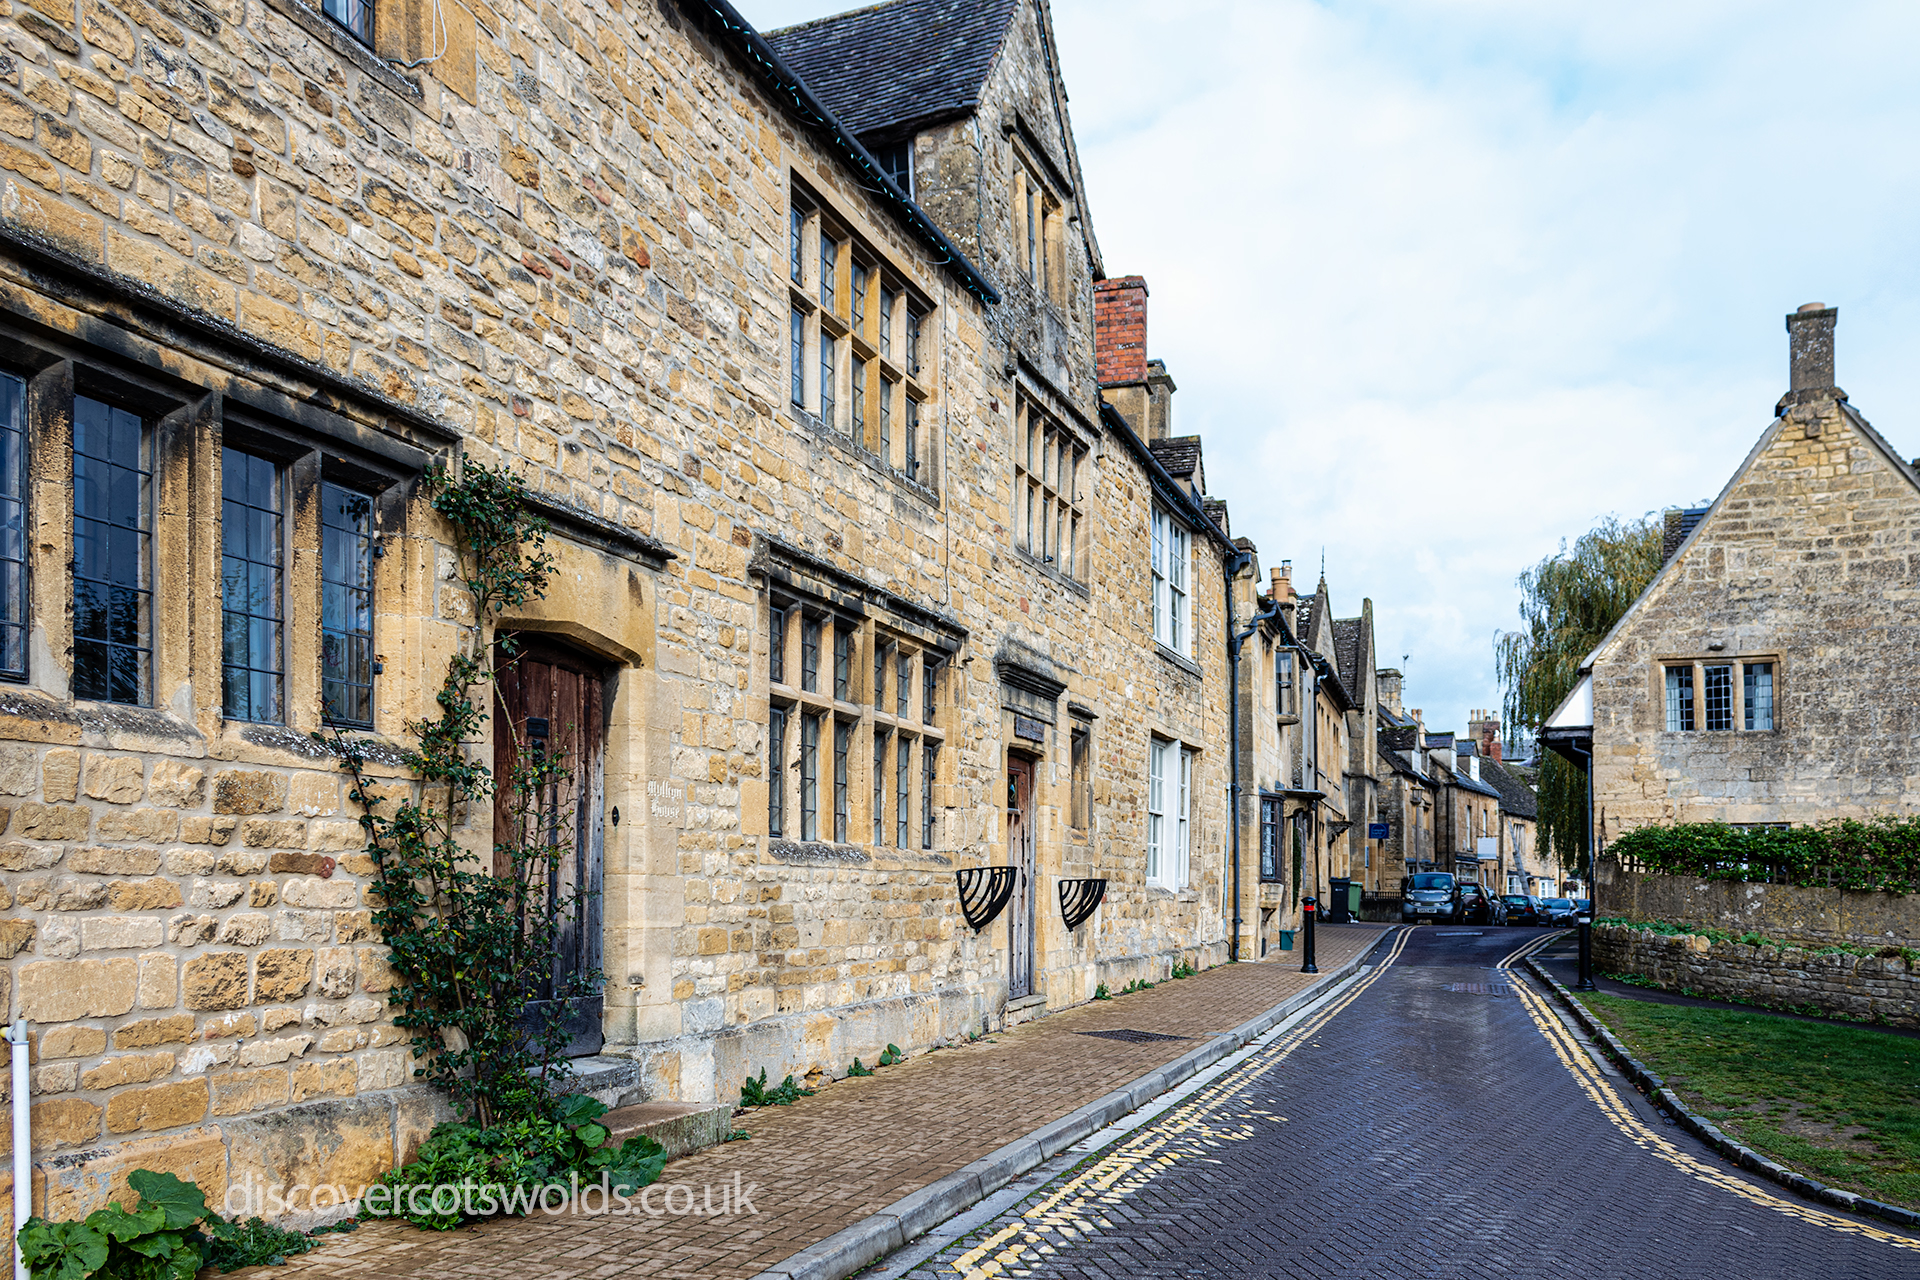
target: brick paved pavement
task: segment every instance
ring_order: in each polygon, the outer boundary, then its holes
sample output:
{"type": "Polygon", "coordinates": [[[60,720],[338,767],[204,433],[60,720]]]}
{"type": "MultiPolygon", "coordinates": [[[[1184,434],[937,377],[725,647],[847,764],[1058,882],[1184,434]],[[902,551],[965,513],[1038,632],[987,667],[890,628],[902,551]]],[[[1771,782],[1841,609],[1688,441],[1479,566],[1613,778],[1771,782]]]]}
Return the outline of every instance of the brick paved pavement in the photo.
{"type": "MultiPolygon", "coordinates": [[[[652,1279],[748,1277],[952,1171],[1142,1076],[1323,979],[1300,973],[1295,952],[1288,958],[1222,967],[1145,992],[1074,1008],[980,1042],[927,1054],[869,1077],[837,1082],[790,1108],[767,1108],[739,1118],[753,1140],[726,1144],[670,1164],[661,1185],[729,1189],[736,1178],[757,1186],[754,1215],[661,1218],[546,1216],[492,1221],[442,1234],[393,1223],[370,1225],[274,1269],[244,1273],[274,1280],[377,1279],[407,1276],[513,1276],[515,1280],[643,1274],[652,1279]],[[1191,1038],[1130,1043],[1080,1034],[1105,1029],[1133,1029],[1191,1038]]],[[[1322,927],[1317,960],[1328,973],[1379,940],[1381,926],[1322,927]]]]}
{"type": "Polygon", "coordinates": [[[1311,1018],[1085,1167],[1071,1172],[910,1273],[919,1277],[991,1274],[1069,1280],[1114,1277],[1561,1277],[1899,1280],[1920,1276],[1920,1238],[1871,1221],[1827,1212],[1738,1172],[1682,1133],[1615,1078],[1612,1088],[1551,1016],[1550,1004],[1511,990],[1488,966],[1531,936],[1531,930],[1414,930],[1399,957],[1326,1019],[1311,1018]]]}

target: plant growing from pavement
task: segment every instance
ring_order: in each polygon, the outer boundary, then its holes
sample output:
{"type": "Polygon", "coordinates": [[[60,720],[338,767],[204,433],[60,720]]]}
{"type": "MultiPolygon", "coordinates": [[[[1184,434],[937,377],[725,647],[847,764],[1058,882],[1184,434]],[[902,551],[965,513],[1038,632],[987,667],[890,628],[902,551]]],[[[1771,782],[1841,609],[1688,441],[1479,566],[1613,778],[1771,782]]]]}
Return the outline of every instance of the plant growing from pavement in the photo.
{"type": "Polygon", "coordinates": [[[743,1084],[739,1105],[743,1107],[789,1106],[801,1097],[814,1095],[815,1090],[799,1085],[791,1073],[777,1086],[768,1088],[767,1071],[763,1068],[758,1078],[747,1076],[743,1084]]]}

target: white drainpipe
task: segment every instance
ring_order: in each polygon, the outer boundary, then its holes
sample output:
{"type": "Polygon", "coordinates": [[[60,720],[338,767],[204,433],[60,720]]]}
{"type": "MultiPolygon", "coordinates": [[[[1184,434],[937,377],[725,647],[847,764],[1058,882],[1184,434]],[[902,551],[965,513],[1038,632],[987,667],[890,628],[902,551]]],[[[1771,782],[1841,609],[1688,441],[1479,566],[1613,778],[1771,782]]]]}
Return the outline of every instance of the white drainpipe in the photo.
{"type": "Polygon", "coordinates": [[[19,1235],[31,1213],[31,1131],[28,1068],[29,1043],[25,1019],[13,1023],[6,1036],[11,1046],[11,1087],[13,1162],[14,1272],[15,1280],[28,1280],[28,1273],[20,1252],[19,1235]]]}

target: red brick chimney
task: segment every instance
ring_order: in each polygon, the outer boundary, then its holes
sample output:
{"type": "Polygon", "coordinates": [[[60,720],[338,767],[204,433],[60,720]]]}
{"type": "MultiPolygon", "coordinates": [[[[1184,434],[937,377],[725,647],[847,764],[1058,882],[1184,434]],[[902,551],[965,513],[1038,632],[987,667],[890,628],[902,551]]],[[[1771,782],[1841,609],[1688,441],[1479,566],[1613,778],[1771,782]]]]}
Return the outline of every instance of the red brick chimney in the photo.
{"type": "Polygon", "coordinates": [[[1480,754],[1495,761],[1502,761],[1502,745],[1500,733],[1500,720],[1484,710],[1475,710],[1472,714],[1468,727],[1468,734],[1477,743],[1480,754]]]}
{"type": "Polygon", "coordinates": [[[1102,386],[1145,382],[1148,376],[1146,334],[1148,288],[1143,277],[1135,275],[1095,282],[1095,330],[1098,380],[1102,386]]]}

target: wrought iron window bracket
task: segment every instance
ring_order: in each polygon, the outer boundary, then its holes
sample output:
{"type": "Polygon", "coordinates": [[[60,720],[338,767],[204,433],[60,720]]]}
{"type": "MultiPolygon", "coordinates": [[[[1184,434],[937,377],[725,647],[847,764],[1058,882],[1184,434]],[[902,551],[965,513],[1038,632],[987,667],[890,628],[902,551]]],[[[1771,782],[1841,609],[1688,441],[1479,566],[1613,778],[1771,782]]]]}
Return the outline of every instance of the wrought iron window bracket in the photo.
{"type": "Polygon", "coordinates": [[[1071,931],[1087,920],[1101,904],[1104,898],[1108,881],[1104,878],[1094,879],[1062,879],[1058,882],[1061,910],[1067,928],[1071,931]]]}
{"type": "Polygon", "coordinates": [[[962,910],[969,925],[977,932],[984,930],[1000,913],[1011,899],[1016,883],[1017,869],[1006,866],[959,869],[956,873],[962,910]]]}

